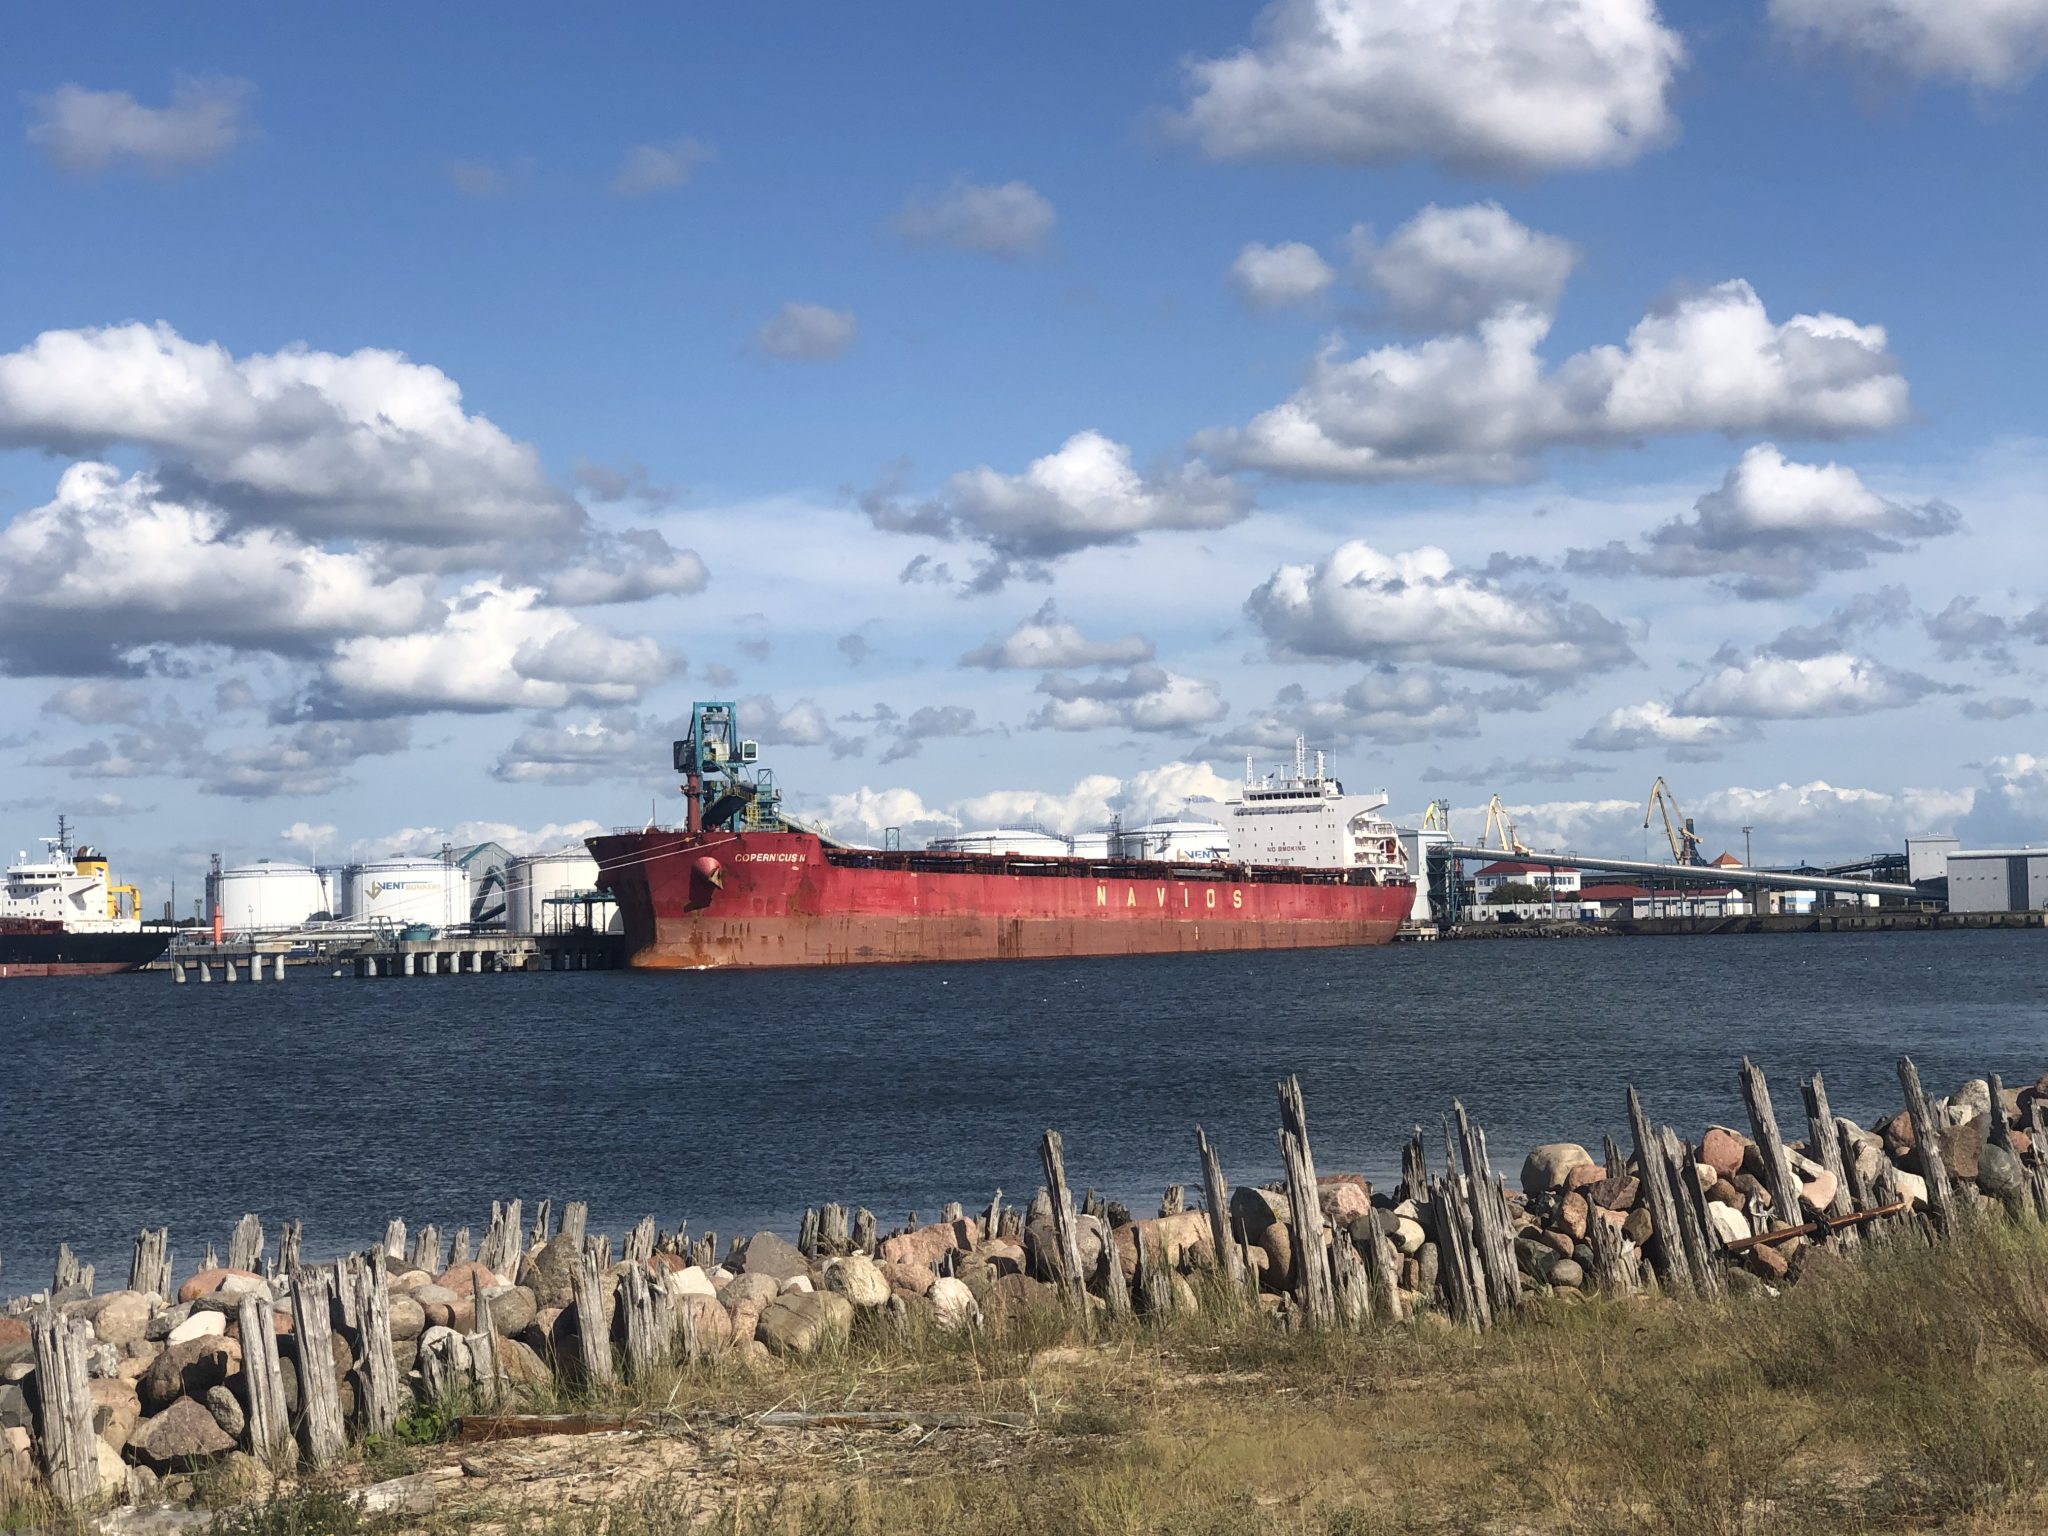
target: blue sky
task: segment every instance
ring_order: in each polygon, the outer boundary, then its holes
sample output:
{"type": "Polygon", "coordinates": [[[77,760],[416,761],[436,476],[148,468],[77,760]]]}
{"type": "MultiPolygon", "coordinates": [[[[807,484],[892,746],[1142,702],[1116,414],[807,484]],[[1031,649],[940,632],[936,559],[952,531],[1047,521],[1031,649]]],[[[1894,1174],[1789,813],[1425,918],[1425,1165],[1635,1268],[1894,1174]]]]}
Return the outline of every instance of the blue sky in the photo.
{"type": "Polygon", "coordinates": [[[669,786],[664,735],[693,697],[738,696],[801,808],[852,836],[1029,817],[1065,827],[1175,808],[1306,731],[1352,780],[1469,809],[1498,789],[1547,840],[1639,850],[1641,793],[1662,769],[1718,845],[1755,824],[1759,858],[1858,852],[1937,827],[2004,842],[2048,829],[2039,538],[2043,86],[2048,0],[1551,0],[1282,0],[1270,6],[952,8],[386,7],[279,18],[270,9],[74,6],[0,61],[0,201],[11,237],[0,251],[0,794],[18,847],[63,809],[159,887],[205,855],[382,852],[490,831],[527,843],[643,818],[669,786]]]}

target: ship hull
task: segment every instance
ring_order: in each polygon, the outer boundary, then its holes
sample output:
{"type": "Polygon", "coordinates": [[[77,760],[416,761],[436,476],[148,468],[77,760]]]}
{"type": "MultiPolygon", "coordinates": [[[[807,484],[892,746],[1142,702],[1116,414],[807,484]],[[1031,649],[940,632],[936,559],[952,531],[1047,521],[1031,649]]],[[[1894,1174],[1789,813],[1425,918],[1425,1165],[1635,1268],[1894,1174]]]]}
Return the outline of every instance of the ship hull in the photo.
{"type": "Polygon", "coordinates": [[[155,933],[10,932],[0,928],[0,978],[55,977],[118,974],[137,970],[155,960],[168,947],[168,934],[155,933]]]}
{"type": "Polygon", "coordinates": [[[813,835],[791,833],[690,834],[655,831],[590,839],[602,885],[618,900],[629,964],[640,969],[764,968],[1161,954],[1365,946],[1389,942],[1412,906],[1413,886],[1366,883],[1366,876],[1331,870],[1251,869],[1063,859],[829,850],[813,835]]]}

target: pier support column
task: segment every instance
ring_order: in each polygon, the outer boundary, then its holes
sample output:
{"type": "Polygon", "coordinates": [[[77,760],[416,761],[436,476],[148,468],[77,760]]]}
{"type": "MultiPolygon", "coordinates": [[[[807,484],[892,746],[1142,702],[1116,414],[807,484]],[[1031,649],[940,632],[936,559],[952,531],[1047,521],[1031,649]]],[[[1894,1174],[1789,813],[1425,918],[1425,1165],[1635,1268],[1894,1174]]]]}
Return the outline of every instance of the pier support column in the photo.
{"type": "Polygon", "coordinates": [[[409,977],[416,974],[417,958],[413,953],[407,951],[402,960],[402,970],[404,975],[409,977]]]}
{"type": "Polygon", "coordinates": [[[485,964],[485,952],[480,949],[473,952],[471,958],[471,973],[479,975],[484,974],[485,964]]]}
{"type": "Polygon", "coordinates": [[[286,955],[280,952],[275,958],[275,980],[282,981],[286,979],[286,955]]]}
{"type": "Polygon", "coordinates": [[[259,983],[264,979],[265,957],[259,953],[252,952],[248,961],[249,978],[252,983],[259,983]]]}
{"type": "Polygon", "coordinates": [[[213,981],[212,966],[206,961],[202,960],[197,963],[201,983],[209,983],[213,981]]]}
{"type": "Polygon", "coordinates": [[[172,965],[172,971],[174,983],[182,985],[187,983],[186,967],[181,963],[172,965]]]}
{"type": "Polygon", "coordinates": [[[239,979],[235,960],[231,957],[223,959],[223,981],[230,983],[235,982],[239,979]]]}

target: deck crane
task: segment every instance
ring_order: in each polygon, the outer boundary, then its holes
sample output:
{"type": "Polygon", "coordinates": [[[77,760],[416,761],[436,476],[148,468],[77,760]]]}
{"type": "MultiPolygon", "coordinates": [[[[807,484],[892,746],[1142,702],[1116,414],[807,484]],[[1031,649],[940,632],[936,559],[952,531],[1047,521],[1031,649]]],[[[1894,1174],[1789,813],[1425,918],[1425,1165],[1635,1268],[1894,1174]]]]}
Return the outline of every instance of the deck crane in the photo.
{"type": "Polygon", "coordinates": [[[1526,855],[1532,851],[1519,840],[1515,827],[1502,803],[1500,796],[1496,793],[1491,798],[1480,843],[1481,848],[1488,846],[1488,840],[1498,832],[1500,852],[1526,855]]]}
{"type": "Polygon", "coordinates": [[[1674,861],[1682,865],[1700,866],[1706,864],[1692,819],[1684,816],[1664,778],[1660,774],[1653,783],[1643,825],[1646,830],[1652,826],[1653,817],[1661,811],[1664,828],[1674,861]]]}

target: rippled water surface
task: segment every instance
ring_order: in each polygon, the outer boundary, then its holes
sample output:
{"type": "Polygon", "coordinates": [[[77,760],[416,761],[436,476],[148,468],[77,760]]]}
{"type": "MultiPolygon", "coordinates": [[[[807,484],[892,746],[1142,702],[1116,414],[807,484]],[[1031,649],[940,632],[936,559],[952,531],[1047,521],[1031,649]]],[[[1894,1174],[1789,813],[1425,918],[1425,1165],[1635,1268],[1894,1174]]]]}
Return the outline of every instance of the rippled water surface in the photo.
{"type": "Polygon", "coordinates": [[[1864,1119],[1896,1105],[1895,1058],[1910,1051],[1934,1092],[1993,1069],[2014,1083],[2048,1071],[2048,934],[1979,933],[1442,943],[1358,951],[740,974],[547,974],[366,981],[296,971],[285,984],[174,987],[166,975],[0,983],[0,1293],[42,1286],[60,1239],[119,1284],[137,1228],[167,1222],[181,1269],[246,1211],[304,1220],[308,1255],[367,1243],[391,1216],[483,1231],[492,1198],[587,1199],[594,1230],[621,1231],[644,1214],[726,1234],[793,1222],[804,1205],[831,1199],[872,1208],[886,1227],[953,1198],[980,1205],[996,1187],[1025,1200],[1037,1186],[1036,1137],[1049,1125],[1064,1132],[1071,1180],[1149,1206],[1168,1182],[1199,1183],[1192,1127],[1206,1126],[1233,1181],[1277,1174],[1275,1078],[1301,1074],[1319,1167],[1391,1175],[1403,1134],[1463,1098],[1506,1163],[1538,1140],[1625,1138],[1622,1086],[1636,1081],[1652,1114],[1687,1129],[1742,1114],[1735,1069],[1746,1052],[1769,1071],[1787,1129],[1803,1124],[1795,1074],[1824,1069],[1836,1110],[1864,1119]]]}

